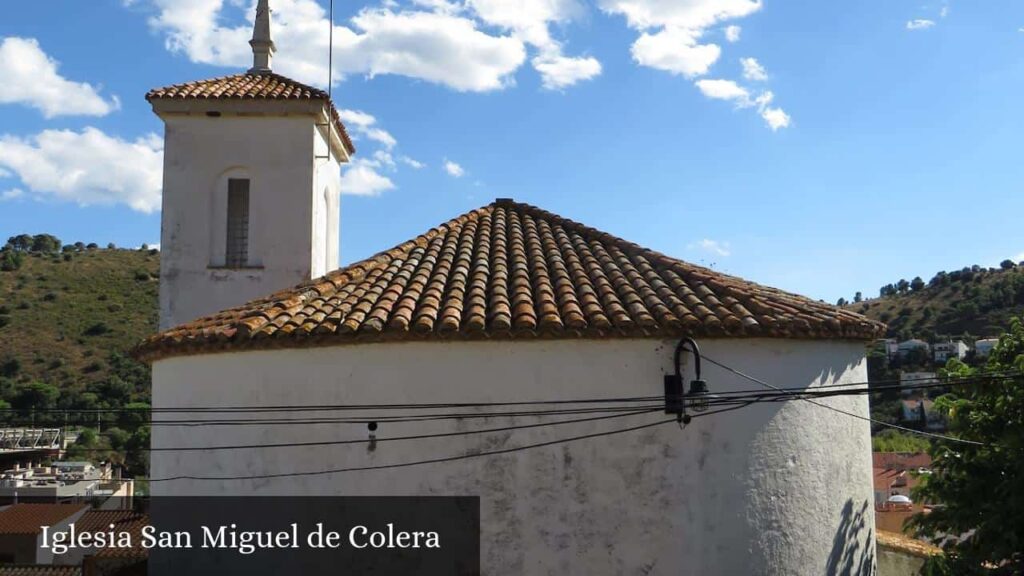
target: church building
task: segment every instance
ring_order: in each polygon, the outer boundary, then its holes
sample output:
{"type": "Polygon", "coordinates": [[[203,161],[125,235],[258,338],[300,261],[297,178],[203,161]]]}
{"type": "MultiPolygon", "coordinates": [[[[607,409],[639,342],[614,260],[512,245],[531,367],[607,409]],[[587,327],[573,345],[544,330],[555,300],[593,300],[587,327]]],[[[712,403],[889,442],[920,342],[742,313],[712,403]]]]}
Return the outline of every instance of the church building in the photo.
{"type": "MultiPolygon", "coordinates": [[[[805,574],[870,573],[874,567],[874,521],[868,400],[862,395],[828,397],[814,401],[759,402],[727,410],[715,407],[715,396],[765,388],[744,376],[794,391],[866,382],[865,343],[883,334],[883,326],[851,312],[676,259],[525,203],[503,198],[454,218],[369,258],[338,269],[340,169],[356,152],[327,94],[272,72],[271,8],[260,0],[253,39],[254,66],[245,73],[153,90],[146,96],[166,125],[159,333],[142,342],[135,354],[152,365],[154,420],[183,417],[158,411],[166,408],[304,406],[303,422],[244,426],[153,426],[152,448],[205,447],[202,451],[153,451],[151,465],[153,495],[480,495],[481,559],[485,574],[805,574]],[[678,368],[697,397],[685,399],[686,421],[665,414],[666,384],[678,368]],[[375,405],[373,430],[336,406],[375,405]],[[676,345],[687,337],[699,344],[703,367],[689,344],[680,358],[676,345]],[[452,417],[411,418],[409,406],[435,406],[418,412],[452,417]],[[264,445],[226,450],[217,446],[264,445]]],[[[222,419],[224,414],[188,413],[188,419],[222,419]]]]}

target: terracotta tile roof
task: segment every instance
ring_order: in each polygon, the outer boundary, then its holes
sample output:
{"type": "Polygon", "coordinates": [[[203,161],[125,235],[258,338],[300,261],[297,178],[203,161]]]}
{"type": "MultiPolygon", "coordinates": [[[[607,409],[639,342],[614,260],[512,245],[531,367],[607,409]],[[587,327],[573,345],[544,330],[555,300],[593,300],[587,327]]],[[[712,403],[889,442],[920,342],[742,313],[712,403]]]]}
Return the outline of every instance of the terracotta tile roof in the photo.
{"type": "Polygon", "coordinates": [[[930,455],[926,453],[886,452],[873,452],[872,454],[874,467],[898,470],[916,470],[919,468],[931,468],[932,462],[930,455]]]}
{"type": "Polygon", "coordinates": [[[336,109],[327,92],[298,82],[274,73],[256,74],[245,73],[204,80],[184,83],[151,90],[145,95],[148,101],[164,99],[200,99],[204,100],[219,99],[248,100],[323,100],[328,102],[335,127],[350,155],[355,153],[355,148],[344,126],[336,109]]]}
{"type": "Polygon", "coordinates": [[[878,529],[876,532],[876,540],[878,545],[884,547],[901,551],[921,557],[925,557],[937,555],[942,553],[941,549],[933,545],[923,541],[915,539],[904,534],[886,530],[878,529]]]}
{"type": "Polygon", "coordinates": [[[698,336],[713,337],[757,336],[826,339],[872,339],[884,334],[884,325],[842,309],[677,260],[523,203],[501,200],[458,217],[406,243],[312,281],[253,302],[170,329],[147,339],[134,352],[142,359],[243,348],[290,347],[387,340],[652,337],[698,336]]]}
{"type": "Polygon", "coordinates": [[[5,566],[0,566],[0,576],[80,576],[82,573],[81,567],[74,565],[62,566],[64,565],[7,565],[5,566]]]}
{"type": "Polygon", "coordinates": [[[0,511],[0,534],[32,534],[41,533],[41,526],[49,526],[62,521],[87,507],[86,505],[80,504],[19,503],[11,506],[0,511]]]}
{"type": "Polygon", "coordinates": [[[910,489],[914,488],[918,482],[915,476],[907,471],[888,468],[881,468],[875,467],[873,470],[873,479],[874,489],[880,491],[889,491],[890,489],[900,487],[910,489]]]}
{"type": "Polygon", "coordinates": [[[130,533],[134,547],[130,548],[122,548],[112,547],[99,550],[95,555],[104,558],[140,558],[148,556],[148,550],[142,547],[142,528],[149,524],[149,519],[148,515],[132,510],[90,510],[75,524],[80,532],[108,530],[110,525],[114,524],[114,531],[130,533]]]}

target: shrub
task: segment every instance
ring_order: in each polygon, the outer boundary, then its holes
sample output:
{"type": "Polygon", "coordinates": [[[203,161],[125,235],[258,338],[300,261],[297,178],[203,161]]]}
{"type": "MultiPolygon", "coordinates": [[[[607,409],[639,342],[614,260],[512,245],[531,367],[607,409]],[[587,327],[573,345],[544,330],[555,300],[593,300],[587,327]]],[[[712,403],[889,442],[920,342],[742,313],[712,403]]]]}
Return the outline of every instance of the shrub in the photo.
{"type": "Polygon", "coordinates": [[[103,322],[98,322],[88,327],[83,331],[83,335],[88,336],[99,336],[110,332],[112,330],[103,322]]]}
{"type": "Polygon", "coordinates": [[[5,271],[12,271],[20,269],[24,261],[24,256],[22,252],[14,251],[5,251],[2,258],[0,261],[0,270],[5,271]]]}

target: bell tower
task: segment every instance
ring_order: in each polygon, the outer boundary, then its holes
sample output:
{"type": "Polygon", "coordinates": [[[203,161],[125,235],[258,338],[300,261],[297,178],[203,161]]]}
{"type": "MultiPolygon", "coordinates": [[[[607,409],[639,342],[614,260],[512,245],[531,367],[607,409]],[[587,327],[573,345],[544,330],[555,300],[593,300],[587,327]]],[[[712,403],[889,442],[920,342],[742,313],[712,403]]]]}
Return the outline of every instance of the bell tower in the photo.
{"type": "Polygon", "coordinates": [[[272,58],[277,48],[272,38],[269,0],[259,0],[252,40],[253,66],[245,73],[151,90],[146,97],[165,126],[161,245],[160,326],[161,330],[247,302],[322,275],[338,267],[340,165],[349,161],[355,149],[327,93],[272,72],[272,58]]]}

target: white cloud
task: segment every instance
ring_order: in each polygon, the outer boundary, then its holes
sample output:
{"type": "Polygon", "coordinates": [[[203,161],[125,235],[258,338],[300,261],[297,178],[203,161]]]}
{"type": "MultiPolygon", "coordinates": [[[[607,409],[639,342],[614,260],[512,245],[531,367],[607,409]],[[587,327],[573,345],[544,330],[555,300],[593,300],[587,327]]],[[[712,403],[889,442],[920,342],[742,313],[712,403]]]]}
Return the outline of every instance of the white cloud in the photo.
{"type": "MultiPolygon", "coordinates": [[[[375,75],[386,74],[406,76],[444,85],[459,91],[485,91],[503,88],[513,83],[512,75],[525,61],[526,55],[522,40],[513,36],[491,34],[480,30],[475,19],[459,14],[455,7],[444,11],[436,1],[434,11],[363,8],[344,26],[334,27],[336,79],[351,74],[375,75]]],[[[251,51],[247,42],[251,33],[251,6],[231,18],[226,12],[228,7],[224,0],[151,0],[159,11],[151,20],[151,25],[167,34],[167,49],[182,53],[195,62],[246,69],[251,65],[251,51]]],[[[324,8],[314,0],[278,0],[274,6],[273,34],[278,48],[274,63],[275,69],[304,82],[323,85],[327,80],[328,22],[324,8]]]]}
{"type": "MultiPolygon", "coordinates": [[[[641,65],[692,78],[706,75],[721,55],[721,48],[713,43],[700,43],[707,29],[722,23],[747,17],[763,8],[763,0],[599,0],[600,8],[607,13],[624,16],[629,26],[641,33],[630,49],[634,60],[641,65]]],[[[753,99],[749,91],[730,80],[698,80],[696,85],[707,97],[731,101],[739,107],[756,107],[768,126],[773,130],[788,126],[791,118],[781,109],[769,107],[771,95],[767,92],[753,99]]],[[[742,59],[745,79],[753,81],[767,81],[767,74],[754,57],[742,59]]],[[[731,43],[740,40],[741,28],[736,24],[729,24],[725,29],[725,39],[731,43]]]]}
{"type": "Polygon", "coordinates": [[[99,93],[99,89],[87,83],[67,80],[58,73],[59,63],[47,55],[41,48],[37,40],[32,38],[6,37],[0,44],[0,104],[18,103],[38,109],[47,118],[70,115],[102,116],[118,109],[120,105],[116,97],[106,100],[99,93]]]}
{"type": "Polygon", "coordinates": [[[339,109],[338,113],[344,124],[348,126],[364,129],[368,128],[376,123],[376,118],[372,115],[361,111],[348,109],[339,109]]]}
{"type": "Polygon", "coordinates": [[[0,192],[0,201],[7,201],[16,199],[21,198],[24,194],[24,190],[17,188],[13,188],[0,192]]]}
{"type": "MultiPolygon", "coordinates": [[[[762,0],[600,0],[599,5],[606,13],[625,16],[628,26],[642,32],[630,50],[638,64],[690,77],[706,74],[720,54],[720,48],[714,44],[698,44],[699,40],[708,28],[722,22],[745,17],[761,9],[762,0]]],[[[727,40],[732,41],[729,35],[734,33],[727,30],[727,40]]],[[[738,27],[734,32],[738,41],[739,33],[738,27]]]]}
{"type": "Polygon", "coordinates": [[[695,82],[696,86],[706,97],[731,102],[738,108],[756,108],[768,127],[773,131],[790,126],[791,118],[782,108],[770,106],[774,99],[774,94],[769,91],[763,91],[756,98],[752,98],[750,91],[731,80],[719,79],[700,79],[695,82]]]}
{"type": "Polygon", "coordinates": [[[381,144],[389,150],[394,147],[397,143],[396,139],[388,132],[376,126],[377,121],[374,116],[363,111],[347,109],[339,109],[339,115],[346,127],[351,128],[354,133],[358,135],[362,135],[381,144]]]}
{"type": "Polygon", "coordinates": [[[716,79],[702,79],[695,82],[699,90],[708,98],[732,101],[739,107],[748,107],[753,105],[751,100],[749,91],[742,87],[732,80],[716,79]]]}
{"type": "Polygon", "coordinates": [[[925,19],[915,19],[907,22],[906,25],[906,30],[920,30],[927,29],[932,27],[936,24],[933,20],[925,19]]]}
{"type": "Polygon", "coordinates": [[[601,9],[609,13],[624,15],[632,28],[647,29],[665,26],[694,30],[703,30],[720,22],[744,17],[754,13],[762,8],[762,0],[600,0],[601,9]]]}
{"type": "Polygon", "coordinates": [[[110,136],[95,128],[88,127],[80,132],[69,130],[47,130],[26,139],[8,135],[0,136],[0,165],[16,173],[27,189],[26,194],[39,198],[74,202],[80,205],[105,204],[125,204],[137,211],[149,213],[159,209],[162,183],[163,144],[161,138],[152,133],[131,142],[110,136]]]}
{"type": "Polygon", "coordinates": [[[704,238],[698,242],[692,243],[688,247],[691,249],[700,249],[715,255],[723,257],[727,257],[731,255],[731,247],[729,242],[725,241],[718,241],[704,238]]]}
{"type": "Polygon", "coordinates": [[[467,5],[479,19],[489,25],[500,27],[511,32],[514,36],[537,49],[539,53],[530,62],[541,75],[543,86],[548,89],[559,90],[599,75],[602,70],[600,62],[594,57],[572,57],[563,55],[563,45],[551,37],[550,24],[565,24],[584,11],[583,7],[575,0],[522,0],[515,2],[504,0],[468,0],[467,5]]]}
{"type": "Polygon", "coordinates": [[[343,194],[363,196],[379,196],[383,191],[391,190],[396,187],[390,178],[379,173],[376,169],[378,164],[371,160],[355,158],[349,165],[343,167],[341,189],[343,194]]]}
{"type": "Polygon", "coordinates": [[[740,60],[743,70],[743,77],[748,80],[755,81],[768,81],[768,75],[764,67],[753,57],[748,57],[746,58],[741,58],[740,60]]]}
{"type": "Polygon", "coordinates": [[[784,111],[780,108],[764,107],[766,108],[761,109],[760,114],[772,131],[776,131],[781,128],[785,128],[789,126],[792,118],[784,111]]]}
{"type": "Polygon", "coordinates": [[[534,68],[541,74],[543,86],[548,89],[556,90],[565,88],[584,80],[588,80],[601,74],[602,67],[599,61],[591,57],[567,57],[560,54],[552,54],[535,57],[532,61],[534,68]]]}
{"type": "Polygon", "coordinates": [[[393,172],[398,171],[398,162],[416,169],[422,168],[426,165],[407,156],[400,156],[396,159],[392,151],[397,145],[397,140],[388,132],[380,128],[376,117],[362,110],[340,109],[339,115],[346,126],[356,137],[364,136],[382,146],[371,153],[363,152],[362,157],[356,159],[343,169],[342,184],[342,193],[366,196],[376,196],[387,190],[396,189],[396,184],[381,171],[393,172]]]}
{"type": "MultiPolygon", "coordinates": [[[[395,74],[424,80],[462,91],[484,91],[501,89],[514,84],[513,74],[526,62],[528,44],[537,50],[531,62],[541,75],[545,88],[561,88],[600,74],[600,65],[595,58],[564,56],[562,43],[552,38],[549,29],[552,24],[565,24],[586,11],[578,0],[467,0],[459,3],[442,0],[413,0],[405,7],[392,0],[385,0],[380,7],[364,7],[343,26],[335,26],[335,75],[340,79],[349,74],[395,74]]],[[[165,33],[169,50],[183,53],[194,62],[241,68],[250,66],[251,54],[247,43],[251,30],[252,2],[234,0],[151,0],[158,12],[150,21],[153,27],[165,33]]],[[[320,1],[313,0],[275,0],[273,33],[279,50],[275,56],[275,69],[302,81],[323,86],[328,76],[324,55],[328,49],[328,20],[320,1]]]]}
{"type": "Polygon", "coordinates": [[[426,167],[426,164],[407,156],[400,156],[399,161],[413,168],[418,170],[426,167]]]}
{"type": "Polygon", "coordinates": [[[641,65],[689,77],[704,75],[719,58],[721,50],[716,44],[698,44],[699,35],[690,30],[669,28],[653,34],[645,32],[632,44],[631,52],[635,61],[641,65]]]}
{"type": "Polygon", "coordinates": [[[457,178],[461,178],[465,173],[465,172],[462,166],[455,162],[445,159],[443,166],[445,171],[451,176],[457,178]]]}

